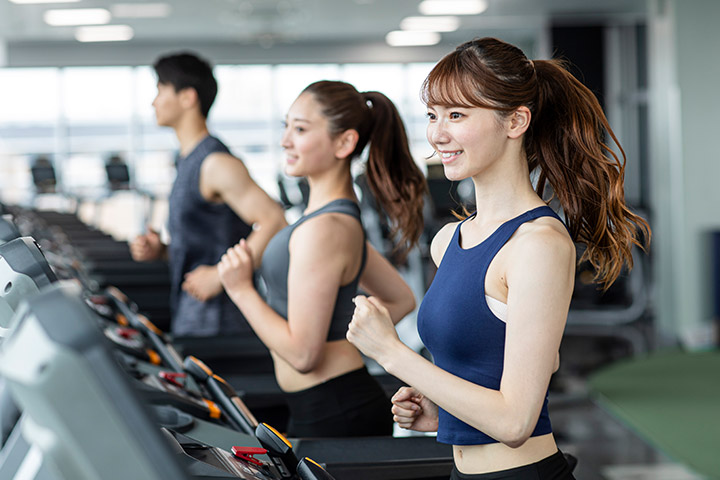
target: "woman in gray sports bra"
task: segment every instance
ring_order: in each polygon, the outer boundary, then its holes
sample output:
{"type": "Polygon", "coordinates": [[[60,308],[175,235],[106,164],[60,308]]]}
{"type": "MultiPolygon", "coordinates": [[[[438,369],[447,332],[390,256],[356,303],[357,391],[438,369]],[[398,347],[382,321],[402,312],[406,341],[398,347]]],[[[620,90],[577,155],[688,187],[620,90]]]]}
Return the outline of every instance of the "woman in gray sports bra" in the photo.
{"type": "Polygon", "coordinates": [[[359,93],[351,84],[334,81],[320,81],[307,87],[289,108],[282,145],[286,153],[286,174],[306,177],[310,187],[308,206],[304,216],[275,236],[265,251],[260,269],[267,286],[267,299],[263,299],[253,287],[251,253],[244,241],[228,250],[219,264],[219,272],[226,291],[272,354],[278,383],[287,394],[291,417],[287,432],[294,436],[351,436],[392,434],[392,420],[389,400],[380,386],[365,368],[362,355],[344,338],[354,307],[352,302],[359,286],[374,298],[396,323],[415,308],[415,300],[410,289],[390,263],[366,242],[354,189],[350,166],[352,160],[358,158],[369,143],[367,174],[372,192],[390,219],[401,250],[405,251],[417,242],[422,228],[422,204],[426,186],[424,177],[410,155],[405,129],[393,103],[380,92],[359,93]]]}

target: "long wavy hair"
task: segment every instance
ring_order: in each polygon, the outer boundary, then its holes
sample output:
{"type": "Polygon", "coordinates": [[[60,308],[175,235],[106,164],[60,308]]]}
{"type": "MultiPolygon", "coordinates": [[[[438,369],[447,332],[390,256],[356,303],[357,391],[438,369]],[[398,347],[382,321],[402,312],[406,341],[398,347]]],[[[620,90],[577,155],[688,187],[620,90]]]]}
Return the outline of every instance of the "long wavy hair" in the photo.
{"type": "Polygon", "coordinates": [[[522,105],[531,110],[531,123],[524,137],[524,149],[530,171],[538,171],[536,191],[542,199],[548,183],[562,207],[572,239],[587,246],[578,262],[587,261],[595,268],[595,280],[607,288],[616,280],[625,265],[632,269],[633,263],[631,251],[633,244],[643,248],[643,241],[649,242],[651,234],[648,222],[628,209],[624,197],[625,154],[610,126],[595,95],[567,71],[561,60],[529,60],[519,48],[494,38],[480,38],[464,43],[442,59],[432,70],[423,83],[422,98],[427,105],[478,107],[491,109],[501,116],[509,115],[522,105]],[[620,158],[606,142],[607,134],[619,148],[620,158]]]}
{"type": "Polygon", "coordinates": [[[424,175],[411,156],[405,127],[393,102],[382,93],[373,91],[360,93],[350,84],[338,81],[319,81],[307,86],[302,93],[311,93],[321,107],[322,113],[328,120],[330,135],[333,137],[351,129],[357,130],[359,137],[356,147],[348,158],[352,160],[359,157],[369,143],[367,166],[367,177],[369,186],[378,203],[390,219],[392,236],[395,240],[395,250],[401,262],[409,251],[418,241],[423,229],[423,203],[427,187],[424,175]]]}

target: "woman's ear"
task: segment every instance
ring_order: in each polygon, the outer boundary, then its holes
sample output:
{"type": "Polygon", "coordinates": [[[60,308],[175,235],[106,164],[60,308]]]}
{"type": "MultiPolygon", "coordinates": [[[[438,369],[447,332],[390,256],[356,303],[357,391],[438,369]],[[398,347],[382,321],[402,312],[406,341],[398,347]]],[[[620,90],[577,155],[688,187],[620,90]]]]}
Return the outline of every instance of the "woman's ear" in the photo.
{"type": "Polygon", "coordinates": [[[354,151],[357,145],[359,138],[359,133],[354,129],[348,129],[337,136],[335,142],[336,148],[334,157],[342,159],[349,157],[354,151]]]}
{"type": "Polygon", "coordinates": [[[508,118],[508,138],[519,138],[528,130],[531,119],[531,111],[525,106],[519,106],[508,118]]]}

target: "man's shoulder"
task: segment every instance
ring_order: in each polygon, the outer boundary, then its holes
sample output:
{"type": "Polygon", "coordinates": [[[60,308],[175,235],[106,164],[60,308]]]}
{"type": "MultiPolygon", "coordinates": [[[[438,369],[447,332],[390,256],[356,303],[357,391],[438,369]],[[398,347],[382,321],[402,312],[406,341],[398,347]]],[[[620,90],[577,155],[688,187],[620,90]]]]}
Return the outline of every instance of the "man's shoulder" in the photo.
{"type": "Polygon", "coordinates": [[[235,171],[238,169],[244,169],[244,164],[242,160],[229,152],[223,151],[215,151],[207,154],[203,162],[203,169],[222,172],[235,171]]]}
{"type": "Polygon", "coordinates": [[[247,169],[241,160],[229,153],[221,152],[215,152],[208,155],[203,162],[201,169],[201,189],[217,193],[247,185],[247,181],[251,178],[247,169]]]}

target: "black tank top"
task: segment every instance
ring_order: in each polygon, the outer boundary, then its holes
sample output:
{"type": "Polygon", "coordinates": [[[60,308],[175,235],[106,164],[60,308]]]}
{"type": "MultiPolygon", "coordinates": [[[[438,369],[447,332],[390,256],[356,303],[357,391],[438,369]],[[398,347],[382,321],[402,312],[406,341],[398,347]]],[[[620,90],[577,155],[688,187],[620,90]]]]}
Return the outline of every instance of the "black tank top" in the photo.
{"type": "Polygon", "coordinates": [[[177,174],[169,199],[169,216],[168,227],[171,238],[169,249],[169,264],[171,279],[171,297],[172,331],[174,335],[207,336],[231,333],[251,333],[251,328],[238,309],[224,292],[207,302],[200,302],[181,290],[184,275],[199,265],[215,265],[228,248],[249,235],[253,228],[244,222],[226,204],[212,203],[204,199],[199,189],[200,170],[203,162],[208,155],[218,152],[229,153],[228,148],[214,136],[207,136],[186,157],[177,159],[177,174]]]}
{"type": "MultiPolygon", "coordinates": [[[[325,213],[342,213],[352,216],[360,222],[360,210],[358,204],[348,199],[338,199],[302,217],[297,221],[278,232],[270,241],[264,253],[260,271],[267,288],[266,302],[278,314],[287,320],[288,300],[289,241],[293,231],[301,224],[309,219],[325,213]]],[[[327,339],[328,341],[344,339],[354,310],[354,305],[352,300],[357,293],[358,283],[365,266],[367,253],[365,241],[363,247],[361,266],[356,277],[348,284],[339,288],[327,339]]],[[[365,234],[363,229],[363,239],[365,239],[365,234]]]]}

